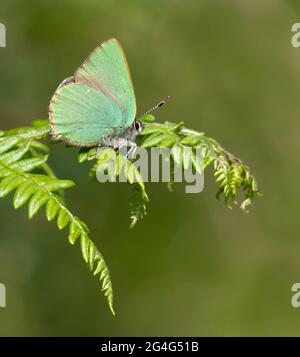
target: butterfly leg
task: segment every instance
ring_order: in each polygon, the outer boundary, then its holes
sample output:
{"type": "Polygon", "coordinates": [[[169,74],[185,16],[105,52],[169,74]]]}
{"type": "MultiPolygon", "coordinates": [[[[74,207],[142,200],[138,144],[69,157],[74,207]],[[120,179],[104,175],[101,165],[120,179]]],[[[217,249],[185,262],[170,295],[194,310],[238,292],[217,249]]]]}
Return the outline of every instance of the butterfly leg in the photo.
{"type": "Polygon", "coordinates": [[[88,160],[92,160],[96,158],[97,156],[97,152],[93,152],[95,153],[89,153],[88,156],[88,160]]]}
{"type": "Polygon", "coordinates": [[[136,154],[137,146],[138,145],[134,142],[130,141],[128,141],[129,146],[130,148],[127,154],[127,158],[130,159],[134,159],[136,154]]]}
{"type": "Polygon", "coordinates": [[[137,144],[133,141],[129,140],[125,138],[119,138],[121,137],[117,138],[103,138],[100,143],[99,146],[100,147],[106,146],[111,147],[114,149],[118,149],[118,152],[122,155],[129,159],[131,159],[135,157],[136,150],[137,148],[137,144]]]}
{"type": "Polygon", "coordinates": [[[98,147],[108,146],[114,149],[117,149],[119,153],[129,159],[134,159],[135,157],[137,146],[135,142],[131,140],[124,138],[117,137],[113,138],[109,137],[107,138],[103,138],[100,143],[98,147]]]}
{"type": "Polygon", "coordinates": [[[120,138],[118,142],[118,149],[119,153],[129,159],[134,159],[137,147],[137,144],[133,141],[128,140],[123,138],[120,138]],[[129,147],[129,151],[128,149],[129,147]]]}

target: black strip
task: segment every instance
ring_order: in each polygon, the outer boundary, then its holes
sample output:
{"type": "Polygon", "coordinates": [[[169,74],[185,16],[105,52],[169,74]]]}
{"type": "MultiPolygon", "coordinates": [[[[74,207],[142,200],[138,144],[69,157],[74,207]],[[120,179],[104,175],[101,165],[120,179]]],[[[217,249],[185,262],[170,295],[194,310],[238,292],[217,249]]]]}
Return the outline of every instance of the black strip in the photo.
{"type": "Polygon", "coordinates": [[[226,353],[243,355],[251,353],[271,353],[274,349],[278,353],[286,355],[291,348],[297,352],[300,348],[300,338],[240,338],[236,337],[230,338],[218,338],[208,337],[204,338],[192,337],[110,337],[98,337],[88,338],[76,337],[60,338],[56,337],[52,338],[40,337],[2,337],[0,340],[0,355],[5,357],[4,352],[17,352],[21,353],[32,352],[36,352],[40,353],[49,352],[84,353],[86,357],[88,353],[121,352],[128,355],[135,355],[147,352],[175,353],[176,352],[209,355],[214,353],[218,353],[222,355],[226,353]]]}

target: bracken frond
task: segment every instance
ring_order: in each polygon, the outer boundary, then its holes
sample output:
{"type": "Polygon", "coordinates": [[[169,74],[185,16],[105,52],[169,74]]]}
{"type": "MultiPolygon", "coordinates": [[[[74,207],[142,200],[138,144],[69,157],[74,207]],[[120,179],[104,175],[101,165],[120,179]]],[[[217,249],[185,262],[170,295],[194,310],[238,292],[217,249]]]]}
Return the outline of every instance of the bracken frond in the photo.
{"type": "MultiPolygon", "coordinates": [[[[61,180],[57,178],[54,172],[47,162],[49,149],[41,140],[48,138],[49,129],[47,120],[35,120],[31,126],[18,128],[7,131],[0,131],[0,199],[13,192],[13,206],[17,209],[27,204],[29,220],[33,217],[44,207],[47,220],[51,221],[55,220],[59,229],[68,228],[68,238],[71,245],[79,240],[83,258],[93,274],[98,276],[102,289],[113,314],[113,293],[110,273],[103,257],[90,237],[89,230],[87,226],[67,208],[64,199],[64,190],[75,185],[72,180],[61,180]]],[[[149,114],[141,118],[144,125],[144,129],[138,138],[138,145],[147,149],[156,148],[172,148],[171,164],[173,168],[183,162],[183,168],[192,165],[193,169],[201,174],[209,166],[213,166],[215,179],[218,186],[217,198],[223,197],[227,207],[232,207],[232,203],[237,204],[247,213],[247,208],[260,193],[257,183],[248,166],[225,149],[215,140],[202,133],[185,127],[183,121],[178,124],[167,122],[160,124],[154,122],[154,117],[149,114]],[[204,164],[199,166],[196,157],[197,148],[204,152],[204,164]],[[239,191],[244,193],[242,200],[238,203],[239,191]],[[187,155],[186,147],[192,148],[192,155],[187,155]]],[[[78,153],[78,162],[94,161],[90,174],[94,179],[101,170],[105,172],[111,165],[110,157],[115,156],[113,171],[117,177],[130,185],[133,191],[130,207],[130,227],[134,227],[138,221],[146,215],[146,205],[149,200],[141,173],[131,160],[108,147],[98,152],[98,148],[82,148],[78,153]]],[[[168,186],[170,190],[175,177],[171,176],[168,186]]]]}
{"type": "Polygon", "coordinates": [[[37,141],[47,135],[48,129],[44,124],[36,127],[34,123],[33,127],[17,129],[3,133],[0,138],[0,198],[4,197],[13,192],[13,203],[15,210],[28,204],[28,215],[29,219],[33,218],[39,211],[44,206],[46,215],[48,221],[56,220],[58,228],[62,229],[68,226],[69,234],[69,243],[74,244],[78,239],[80,242],[82,255],[85,261],[89,266],[91,271],[94,275],[98,275],[104,294],[107,298],[108,304],[114,315],[113,302],[113,293],[111,280],[109,271],[103,257],[89,236],[89,231],[85,223],[71,213],[60,194],[60,192],[75,185],[73,181],[69,180],[61,180],[56,178],[53,172],[47,164],[48,155],[40,153],[48,150],[44,144],[37,141]],[[39,170],[44,173],[38,173],[39,170]]]}

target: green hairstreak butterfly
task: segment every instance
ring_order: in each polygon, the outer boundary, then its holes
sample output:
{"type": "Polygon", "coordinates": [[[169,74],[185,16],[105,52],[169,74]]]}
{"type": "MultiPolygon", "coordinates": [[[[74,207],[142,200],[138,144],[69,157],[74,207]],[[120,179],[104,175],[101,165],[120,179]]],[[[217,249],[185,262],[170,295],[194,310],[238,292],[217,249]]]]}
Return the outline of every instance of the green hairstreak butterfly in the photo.
{"type": "MultiPolygon", "coordinates": [[[[49,119],[51,138],[55,140],[61,140],[75,146],[89,147],[98,146],[111,146],[116,148],[127,143],[133,147],[135,138],[144,127],[136,117],[137,108],[133,86],[127,61],[123,50],[120,44],[116,39],[112,38],[103,43],[96,48],[77,70],[73,76],[66,79],[59,85],[51,100],[49,108],[49,119]]],[[[154,109],[162,104],[161,101],[154,109]]]]}

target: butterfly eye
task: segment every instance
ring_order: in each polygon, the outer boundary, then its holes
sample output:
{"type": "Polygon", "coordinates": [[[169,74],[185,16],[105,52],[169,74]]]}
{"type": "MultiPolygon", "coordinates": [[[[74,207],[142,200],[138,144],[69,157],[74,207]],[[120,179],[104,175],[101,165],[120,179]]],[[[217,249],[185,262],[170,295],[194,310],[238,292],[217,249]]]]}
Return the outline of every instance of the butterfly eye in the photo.
{"type": "Polygon", "coordinates": [[[139,121],[135,121],[134,124],[134,129],[138,132],[140,132],[142,129],[143,128],[141,123],[139,121]]]}
{"type": "Polygon", "coordinates": [[[135,122],[134,125],[136,131],[139,131],[140,126],[139,122],[135,122]]]}

